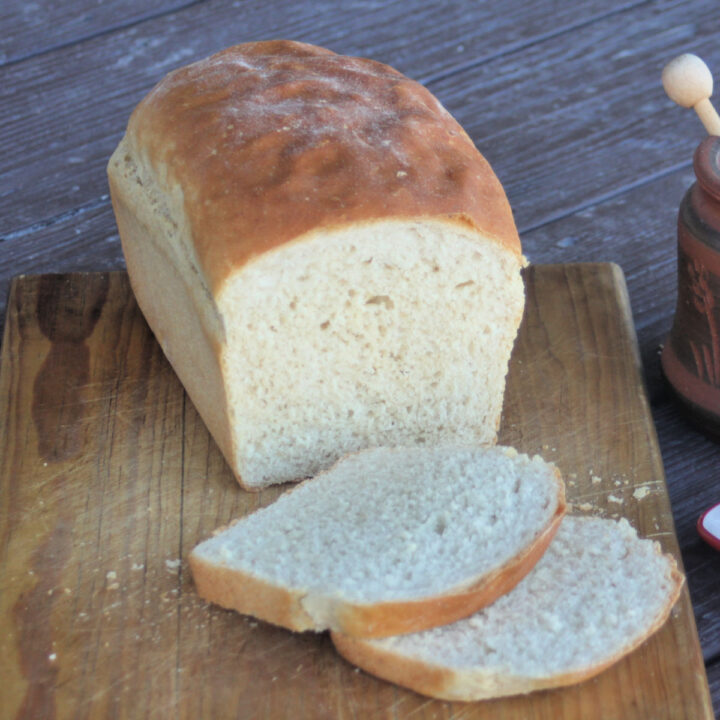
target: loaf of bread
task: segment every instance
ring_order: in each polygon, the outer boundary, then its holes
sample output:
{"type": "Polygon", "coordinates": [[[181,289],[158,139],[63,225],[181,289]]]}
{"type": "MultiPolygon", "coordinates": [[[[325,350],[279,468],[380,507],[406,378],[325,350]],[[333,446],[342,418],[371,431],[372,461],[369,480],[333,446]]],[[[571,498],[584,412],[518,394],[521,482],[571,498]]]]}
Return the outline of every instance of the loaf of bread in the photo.
{"type": "Polygon", "coordinates": [[[271,41],[236,46],[169,74],[138,105],[108,166],[110,190],[130,279],[141,310],[196,407],[241,483],[249,489],[313,475],[347,453],[370,446],[494,442],[498,428],[508,361],[523,309],[522,254],[509,203],[495,174],[459,125],[427,90],[386,65],[295,42],[271,41]]]}
{"type": "Polygon", "coordinates": [[[369,672],[429,696],[451,700],[480,700],[567,685],[592,677],[640,645],[666,621],[684,582],[673,558],[661,553],[658,543],[640,539],[625,519],[618,522],[599,518],[566,516],[549,548],[532,571],[512,591],[478,613],[450,625],[407,635],[376,640],[364,640],[333,633],[333,640],[340,654],[369,672]]]}
{"type": "Polygon", "coordinates": [[[331,629],[359,637],[379,637],[429,628],[467,616],[509,590],[536,564],[555,532],[565,511],[564,486],[556,468],[537,457],[532,459],[508,448],[472,449],[444,446],[431,448],[369,449],[346,457],[328,471],[284,494],[273,504],[242,519],[195,548],[188,559],[199,594],[207,600],[297,631],[331,629]]]}

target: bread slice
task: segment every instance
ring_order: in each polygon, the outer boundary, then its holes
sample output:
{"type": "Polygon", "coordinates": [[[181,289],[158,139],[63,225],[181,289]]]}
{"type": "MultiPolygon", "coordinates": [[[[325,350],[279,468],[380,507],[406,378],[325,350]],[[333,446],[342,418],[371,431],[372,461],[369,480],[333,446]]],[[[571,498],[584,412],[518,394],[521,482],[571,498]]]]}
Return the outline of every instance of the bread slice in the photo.
{"type": "Polygon", "coordinates": [[[244,488],[253,489],[315,475],[346,453],[373,446],[441,443],[480,444],[496,440],[509,357],[523,311],[522,254],[509,203],[497,177],[459,125],[426,89],[385,65],[296,42],[270,41],[236,46],[167,75],[136,108],[108,167],[111,195],[131,284],[144,315],[196,407],[244,488]]]}
{"type": "Polygon", "coordinates": [[[447,446],[430,448],[370,449],[347,457],[326,472],[281,496],[274,504],[245,517],[192,550],[189,561],[199,594],[207,600],[297,631],[334,629],[353,636],[378,637],[428,628],[467,616],[512,588],[537,561],[547,547],[565,510],[563,483],[556,468],[537,457],[531,459],[508,448],[473,449],[447,446]]]}
{"type": "Polygon", "coordinates": [[[450,700],[477,700],[523,693],[575,683],[595,675],[638,646],[664,623],[681,590],[683,579],[672,556],[662,554],[657,543],[640,539],[625,519],[618,522],[599,518],[566,516],[556,536],[540,562],[514,590],[480,612],[448,626],[408,635],[378,640],[362,640],[335,633],[331,636],[339,652],[354,664],[378,676],[430,696],[450,700]]]}

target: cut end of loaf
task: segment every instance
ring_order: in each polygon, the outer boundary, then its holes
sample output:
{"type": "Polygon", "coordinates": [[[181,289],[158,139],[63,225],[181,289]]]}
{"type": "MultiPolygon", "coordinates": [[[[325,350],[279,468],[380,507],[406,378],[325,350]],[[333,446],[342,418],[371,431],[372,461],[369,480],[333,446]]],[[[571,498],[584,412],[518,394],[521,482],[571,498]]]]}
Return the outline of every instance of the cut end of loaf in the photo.
{"type": "Polygon", "coordinates": [[[478,445],[495,441],[502,405],[505,377],[524,302],[520,257],[491,239],[481,237],[465,223],[438,219],[414,220],[395,219],[317,232],[263,256],[230,277],[218,297],[221,314],[236,321],[225,323],[227,334],[222,361],[234,438],[234,460],[243,484],[250,489],[314,475],[347,453],[379,445],[428,445],[446,442],[478,445]]]}

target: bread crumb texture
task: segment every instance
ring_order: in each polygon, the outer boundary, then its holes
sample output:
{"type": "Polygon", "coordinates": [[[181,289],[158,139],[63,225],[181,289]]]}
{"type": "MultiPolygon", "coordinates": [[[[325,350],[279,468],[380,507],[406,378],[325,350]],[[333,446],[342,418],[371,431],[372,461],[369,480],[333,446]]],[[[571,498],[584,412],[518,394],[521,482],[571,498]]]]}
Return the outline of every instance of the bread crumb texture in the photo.
{"type": "Polygon", "coordinates": [[[201,560],[249,574],[271,583],[311,594],[362,603],[428,597],[468,586],[479,577],[499,567],[530,545],[554,518],[562,495],[562,484],[553,465],[500,447],[479,450],[447,446],[435,448],[394,449],[380,448],[351,455],[330,470],[286,493],[277,502],[244,518],[197,547],[192,554],[201,560]]]}
{"type": "Polygon", "coordinates": [[[674,560],[660,552],[658,543],[640,539],[626,520],[615,521],[599,518],[566,516],[548,550],[536,566],[515,589],[475,615],[447,626],[408,635],[358,642],[395,655],[396,659],[408,658],[455,671],[471,670],[487,681],[488,676],[535,679],[580,672],[618,658],[658,624],[667,615],[681,585],[674,560]]]}
{"type": "Polygon", "coordinates": [[[465,229],[436,222],[387,222],[321,234],[258,259],[229,282],[218,301],[223,315],[239,319],[228,326],[223,361],[238,466],[245,484],[262,485],[316,474],[348,452],[381,445],[414,445],[446,443],[480,444],[494,441],[501,410],[506,371],[525,297],[516,262],[492,244],[480,245],[465,229]]]}

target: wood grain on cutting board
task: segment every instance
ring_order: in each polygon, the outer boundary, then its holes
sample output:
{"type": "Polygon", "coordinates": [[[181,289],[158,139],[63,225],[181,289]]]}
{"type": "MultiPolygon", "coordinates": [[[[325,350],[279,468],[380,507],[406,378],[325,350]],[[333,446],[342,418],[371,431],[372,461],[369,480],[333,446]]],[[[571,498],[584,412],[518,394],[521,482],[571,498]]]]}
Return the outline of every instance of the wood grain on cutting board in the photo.
{"type": "MultiPolygon", "coordinates": [[[[691,606],[686,589],[666,626],[646,644],[610,670],[578,686],[497,701],[469,704],[432,701],[357,671],[335,654],[326,635],[297,635],[202,603],[195,595],[185,560],[191,548],[218,526],[277,497],[283,487],[247,494],[236,483],[141,317],[123,272],[19,277],[12,284],[0,369],[0,718],[418,718],[708,718],[713,716],[691,606]]],[[[678,554],[660,456],[645,396],[622,272],[610,264],[534,266],[526,274],[528,306],[510,369],[501,441],[555,461],[565,473],[568,496],[578,511],[628,517],[642,535],[657,538],[667,551],[678,554]]]]}

